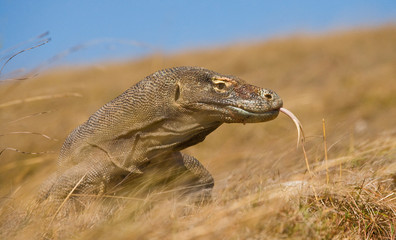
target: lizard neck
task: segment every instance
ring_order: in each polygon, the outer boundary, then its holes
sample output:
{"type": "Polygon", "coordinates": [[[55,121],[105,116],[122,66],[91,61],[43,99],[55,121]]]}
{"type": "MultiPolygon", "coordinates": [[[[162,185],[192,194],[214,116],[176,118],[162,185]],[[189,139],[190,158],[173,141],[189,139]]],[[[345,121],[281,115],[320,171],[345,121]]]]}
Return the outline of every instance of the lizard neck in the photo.
{"type": "Polygon", "coordinates": [[[221,125],[221,122],[217,122],[205,123],[194,121],[194,117],[190,119],[186,117],[182,118],[162,118],[143,127],[136,129],[132,129],[116,133],[106,138],[97,139],[93,138],[89,139],[89,144],[98,146],[107,153],[108,158],[119,167],[128,170],[132,169],[147,161],[173,152],[178,151],[203,141],[205,137],[221,125]]]}

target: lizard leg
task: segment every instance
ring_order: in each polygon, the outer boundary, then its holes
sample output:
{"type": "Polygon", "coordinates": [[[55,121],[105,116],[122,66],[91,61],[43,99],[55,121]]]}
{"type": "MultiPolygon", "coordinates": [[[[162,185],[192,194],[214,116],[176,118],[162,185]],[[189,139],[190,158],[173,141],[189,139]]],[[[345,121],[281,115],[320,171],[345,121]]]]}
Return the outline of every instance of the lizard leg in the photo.
{"type": "Polygon", "coordinates": [[[106,188],[110,180],[110,174],[114,171],[115,167],[110,163],[106,161],[101,161],[84,161],[63,172],[58,174],[58,178],[56,180],[48,191],[47,196],[48,199],[58,202],[62,202],[69,196],[71,200],[75,200],[82,202],[82,197],[103,194],[106,190],[106,188]]]}
{"type": "Polygon", "coordinates": [[[52,187],[56,182],[58,176],[56,172],[51,175],[50,176],[40,187],[38,193],[37,199],[36,199],[38,203],[40,203],[49,197],[52,187]]]}
{"type": "Polygon", "coordinates": [[[189,155],[178,152],[179,153],[175,153],[178,161],[186,168],[186,171],[192,174],[195,180],[191,185],[192,189],[195,193],[194,196],[198,202],[205,202],[211,200],[211,193],[214,186],[214,180],[212,176],[206,168],[195,158],[189,155]]]}

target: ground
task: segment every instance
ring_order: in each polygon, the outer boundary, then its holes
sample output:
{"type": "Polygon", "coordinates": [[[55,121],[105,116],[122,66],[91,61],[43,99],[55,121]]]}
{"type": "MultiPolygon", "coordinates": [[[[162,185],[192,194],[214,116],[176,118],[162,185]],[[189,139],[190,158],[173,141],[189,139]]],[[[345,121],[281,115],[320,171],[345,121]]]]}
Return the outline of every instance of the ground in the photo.
{"type": "Polygon", "coordinates": [[[124,63],[99,64],[89,67],[50,70],[25,81],[8,82],[0,85],[0,197],[0,239],[26,239],[34,237],[48,239],[223,239],[396,239],[396,232],[396,66],[396,26],[385,26],[380,28],[340,32],[317,36],[295,36],[254,43],[243,43],[218,49],[209,49],[167,56],[156,54],[142,59],[124,63]],[[271,122],[255,124],[225,124],[213,133],[202,143],[185,150],[203,163],[216,179],[212,202],[205,205],[195,205],[173,194],[171,190],[157,189],[145,195],[138,191],[126,191],[96,199],[82,211],[52,214],[46,209],[35,206],[33,199],[38,187],[56,168],[56,158],[62,143],[70,131],[85,120],[98,108],[147,75],[159,69],[182,65],[200,66],[220,72],[236,75],[253,84],[274,90],[283,98],[285,107],[295,113],[303,124],[307,139],[305,145],[311,172],[307,170],[302,147],[296,148],[297,133],[291,120],[283,114],[271,122]],[[12,149],[40,154],[23,154],[12,149]],[[327,138],[323,137],[323,119],[327,138]]]}

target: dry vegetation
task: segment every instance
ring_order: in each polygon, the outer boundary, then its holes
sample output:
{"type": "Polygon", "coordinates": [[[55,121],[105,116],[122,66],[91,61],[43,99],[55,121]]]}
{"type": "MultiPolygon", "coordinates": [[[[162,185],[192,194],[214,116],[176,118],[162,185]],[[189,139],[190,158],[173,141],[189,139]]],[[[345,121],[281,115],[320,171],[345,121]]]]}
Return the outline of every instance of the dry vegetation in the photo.
{"type": "Polygon", "coordinates": [[[170,56],[157,55],[124,64],[111,64],[79,69],[64,69],[53,71],[32,79],[0,85],[0,148],[5,149],[0,156],[0,239],[64,238],[81,239],[275,239],[281,238],[304,239],[396,239],[396,27],[388,26],[372,30],[339,33],[320,37],[294,37],[247,45],[242,44],[226,48],[186,53],[170,56]],[[48,209],[35,206],[32,201],[39,185],[54,170],[58,151],[68,133],[102,105],[145,76],[159,69],[179,65],[201,66],[221,72],[237,75],[256,85],[273,89],[283,98],[285,107],[297,114],[304,126],[307,138],[306,147],[312,174],[307,173],[302,150],[295,147],[296,131],[292,122],[283,114],[275,120],[264,124],[225,125],[213,133],[202,143],[185,150],[201,160],[213,174],[216,181],[213,202],[203,206],[197,206],[160,189],[140,198],[128,192],[111,197],[102,197],[94,201],[82,212],[71,212],[68,216],[48,214],[48,209]],[[322,119],[326,120],[327,165],[325,159],[322,119]],[[24,154],[8,148],[41,154],[24,154]]]}

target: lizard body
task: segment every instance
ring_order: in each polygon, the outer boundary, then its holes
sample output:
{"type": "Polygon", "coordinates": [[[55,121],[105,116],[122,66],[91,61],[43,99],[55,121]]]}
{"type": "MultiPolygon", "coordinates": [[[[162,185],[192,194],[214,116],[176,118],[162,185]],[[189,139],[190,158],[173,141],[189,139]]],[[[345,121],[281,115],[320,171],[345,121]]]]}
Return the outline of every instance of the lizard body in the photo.
{"type": "Polygon", "coordinates": [[[39,196],[39,202],[46,199],[55,200],[62,200],[74,189],[74,193],[91,194],[101,194],[106,192],[113,181],[117,181],[127,174],[144,174],[148,166],[165,162],[164,168],[175,166],[179,170],[190,173],[194,178],[198,190],[208,197],[215,183],[210,173],[194,157],[180,153],[180,150],[196,144],[204,140],[206,136],[224,123],[243,123],[268,121],[276,118],[283,103],[280,97],[272,91],[247,84],[243,80],[233,76],[220,74],[203,68],[193,67],[178,67],[159,71],[145,78],[99,109],[85,122],[76,128],[67,138],[60,152],[56,173],[43,184],[39,196]]]}

